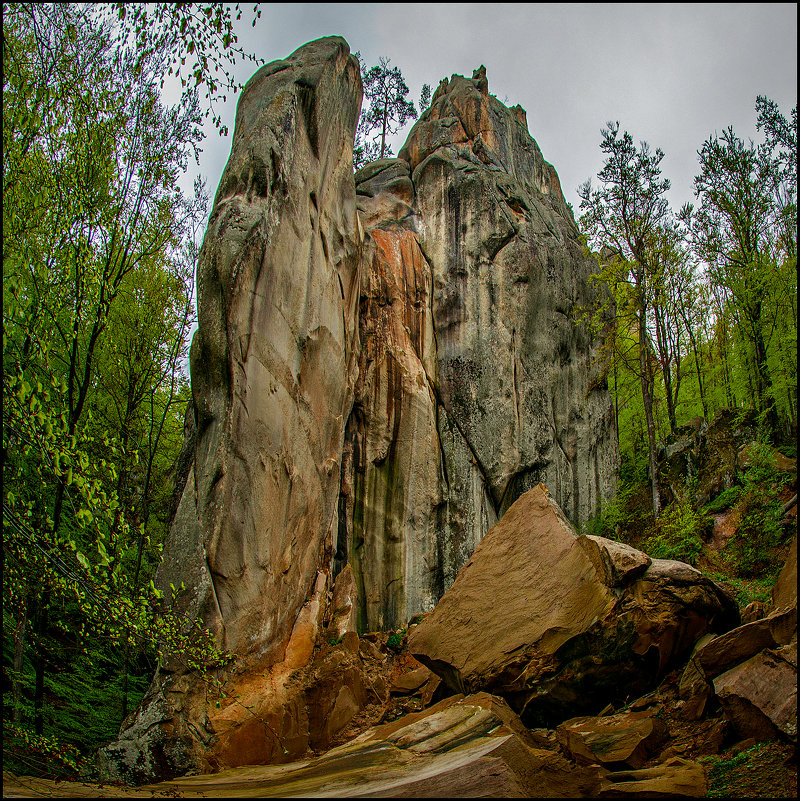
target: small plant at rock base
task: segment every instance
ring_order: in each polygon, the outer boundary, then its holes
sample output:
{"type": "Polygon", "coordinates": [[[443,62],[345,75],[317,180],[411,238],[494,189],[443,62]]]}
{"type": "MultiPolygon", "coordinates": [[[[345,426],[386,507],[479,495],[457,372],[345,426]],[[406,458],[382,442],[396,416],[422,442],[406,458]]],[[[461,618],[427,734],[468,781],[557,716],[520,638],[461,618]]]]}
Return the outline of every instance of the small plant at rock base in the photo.
{"type": "Polygon", "coordinates": [[[406,632],[405,628],[394,633],[388,638],[387,642],[387,646],[394,649],[399,649],[402,643],[404,636],[406,632]]]}

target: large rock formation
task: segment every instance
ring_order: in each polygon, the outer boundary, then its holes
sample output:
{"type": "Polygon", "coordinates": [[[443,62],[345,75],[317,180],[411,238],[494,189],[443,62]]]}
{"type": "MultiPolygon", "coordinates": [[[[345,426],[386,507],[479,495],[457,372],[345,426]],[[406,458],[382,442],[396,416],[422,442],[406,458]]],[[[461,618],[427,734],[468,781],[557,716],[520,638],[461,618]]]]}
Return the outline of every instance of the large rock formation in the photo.
{"type": "Polygon", "coordinates": [[[413,128],[399,158],[374,161],[355,176],[365,234],[360,328],[362,347],[354,413],[348,425],[337,548],[340,565],[349,560],[358,576],[362,596],[361,627],[371,629],[402,626],[414,613],[431,610],[485,534],[521,493],[543,480],[575,523],[586,521],[612,492],[617,457],[611,403],[584,327],[576,324],[578,310],[590,305],[589,276],[596,266],[584,251],[555,173],[528,132],[524,110],[507,108],[488,93],[485,72],[478,69],[471,80],[455,75],[441,83],[430,105],[413,128]]]}
{"type": "Polygon", "coordinates": [[[107,773],[137,780],[255,760],[288,759],[333,736],[365,701],[357,670],[343,685],[308,667],[325,618],[336,633],[399,628],[414,614],[432,609],[485,534],[523,491],[545,479],[573,520],[586,520],[612,492],[617,457],[611,402],[579,311],[590,304],[589,276],[593,269],[553,170],[528,134],[524,110],[506,108],[488,93],[485,71],[443,81],[397,159],[377,160],[352,177],[352,146],[362,90],[358,66],[343,38],[331,37],[304,45],[288,58],[265,66],[250,79],[239,102],[230,158],[222,176],[198,264],[198,329],[190,351],[194,416],[191,464],[156,581],[166,594],[181,586],[173,607],[212,631],[218,645],[237,656],[236,668],[219,674],[228,691],[249,699],[247,704],[218,699],[174,656],[159,671],[135,720],[101,756],[107,773]],[[322,696],[342,708],[326,721],[312,708],[322,696]],[[327,609],[333,579],[343,575],[332,609],[327,609]]]}
{"type": "MultiPolygon", "coordinates": [[[[191,375],[196,424],[194,459],[156,578],[168,598],[171,586],[184,586],[175,607],[214,632],[218,646],[237,655],[239,668],[259,664],[265,695],[279,693],[291,674],[310,656],[327,592],[328,572],[332,531],[336,524],[344,427],[352,405],[358,353],[357,323],[361,238],[352,172],[352,143],[362,95],[359,66],[343,38],[329,37],[303,46],[288,58],[262,67],[246,84],[238,105],[230,158],[221,178],[198,263],[198,329],[191,348],[191,375]]],[[[160,670],[134,723],[104,755],[110,773],[136,778],[164,776],[199,766],[200,754],[234,724],[208,700],[207,687],[186,674],[178,654],[160,670]]],[[[237,706],[239,717],[247,721],[253,715],[237,706]]]]}
{"type": "Polygon", "coordinates": [[[407,640],[410,652],[460,693],[486,691],[503,696],[528,725],[551,727],[576,714],[597,714],[608,701],[617,705],[650,689],[691,650],[696,640],[708,631],[722,633],[739,623],[738,607],[723,590],[686,563],[652,559],[632,548],[597,537],[578,536],[542,484],[521,496],[483,540],[433,612],[416,627],[407,640]]]}

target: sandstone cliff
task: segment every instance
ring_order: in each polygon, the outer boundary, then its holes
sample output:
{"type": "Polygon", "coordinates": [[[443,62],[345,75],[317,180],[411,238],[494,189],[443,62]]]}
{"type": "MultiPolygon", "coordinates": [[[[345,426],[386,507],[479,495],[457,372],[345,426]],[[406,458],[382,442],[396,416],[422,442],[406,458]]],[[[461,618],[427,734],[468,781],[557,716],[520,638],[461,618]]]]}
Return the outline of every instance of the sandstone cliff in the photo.
{"type": "Polygon", "coordinates": [[[508,109],[489,93],[483,68],[470,79],[455,75],[440,84],[429,107],[415,125],[397,159],[376,160],[356,174],[356,189],[365,230],[360,317],[361,348],[355,407],[347,428],[336,564],[352,563],[362,592],[360,624],[364,631],[400,627],[415,613],[432,609],[490,527],[523,492],[542,481],[577,524],[596,513],[613,490],[617,457],[610,397],[594,360],[595,349],[577,320],[578,310],[590,304],[589,276],[596,266],[584,252],[571,211],[564,201],[556,174],[528,133],[525,112],[519,107],[508,109]]]}
{"type": "Polygon", "coordinates": [[[331,679],[324,691],[302,684],[319,678],[301,678],[325,619],[333,579],[348,564],[347,618],[361,631],[398,628],[414,614],[433,609],[486,532],[524,491],[543,480],[574,522],[586,520],[612,492],[617,457],[610,397],[594,361],[595,346],[575,319],[589,299],[593,263],[585,254],[555,174],[528,133],[524,110],[506,108],[489,94],[484,70],[443,81],[397,158],[373,162],[352,178],[352,147],[362,90],[358,66],[343,38],[331,37],[307,44],[286,59],[266,65],[250,79],[239,102],[230,158],[222,176],[198,264],[198,331],[192,344],[191,369],[195,421],[193,460],[157,577],[161,588],[184,585],[176,607],[210,628],[220,646],[236,655],[238,665],[223,676],[231,693],[243,688],[252,704],[212,703],[205,687],[176,659],[161,667],[140,710],[103,757],[106,772],[139,780],[240,762],[244,741],[249,761],[300,757],[316,735],[310,706],[320,695],[336,700],[349,691],[348,715],[356,714],[359,694],[331,679]]]}

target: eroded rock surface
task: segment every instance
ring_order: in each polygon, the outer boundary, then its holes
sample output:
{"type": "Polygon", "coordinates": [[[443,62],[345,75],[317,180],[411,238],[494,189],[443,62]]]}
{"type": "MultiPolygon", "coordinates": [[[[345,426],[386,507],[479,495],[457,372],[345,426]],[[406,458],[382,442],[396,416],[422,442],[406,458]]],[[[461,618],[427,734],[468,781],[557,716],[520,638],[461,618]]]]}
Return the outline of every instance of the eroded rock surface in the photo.
{"type": "Polygon", "coordinates": [[[409,636],[409,650],[454,689],[463,692],[488,691],[505,697],[528,725],[554,726],[576,713],[595,714],[609,701],[617,704],[627,695],[635,696],[653,688],[666,671],[677,665],[703,633],[726,631],[738,623],[736,604],[716,585],[685,563],[656,559],[632,582],[623,573],[617,586],[610,586],[604,560],[593,560],[545,487],[540,485],[521,496],[479,544],[472,557],[437,606],[409,636]]]}
{"type": "Polygon", "coordinates": [[[594,358],[596,345],[577,321],[578,310],[590,302],[589,276],[597,267],[584,253],[572,214],[564,201],[556,174],[528,132],[524,110],[507,108],[489,93],[485,70],[477,70],[472,79],[456,75],[442,82],[396,158],[369,163],[356,176],[359,210],[365,231],[360,328],[362,349],[353,415],[348,423],[337,548],[341,565],[348,558],[360,580],[362,629],[399,628],[414,614],[432,609],[487,531],[523,492],[544,480],[572,520],[582,523],[612,494],[617,455],[610,398],[594,358]]]}
{"type": "Polygon", "coordinates": [[[194,776],[144,787],[140,791],[166,792],[186,797],[221,795],[272,797],[520,797],[587,797],[597,794],[605,771],[598,767],[577,768],[556,752],[539,746],[501,699],[480,693],[469,697],[452,697],[423,712],[410,715],[368,731],[348,743],[331,750],[319,758],[282,765],[248,767],[225,771],[212,776],[194,776]]]}
{"type": "MultiPolygon", "coordinates": [[[[191,375],[196,428],[193,462],[156,579],[169,599],[170,584],[185,586],[176,607],[212,630],[218,645],[236,655],[242,668],[258,664],[266,693],[277,692],[309,655],[327,588],[340,485],[340,463],[345,423],[352,405],[358,353],[357,320],[361,234],[352,175],[352,142],[362,94],[359,66],[342,37],[330,37],[306,44],[286,59],[266,65],[250,79],[239,100],[230,158],[222,175],[198,262],[198,329],[191,348],[191,375]]],[[[218,710],[208,699],[207,687],[187,673],[177,653],[157,676],[135,720],[104,753],[110,775],[142,781],[198,768],[203,755],[251,714],[241,706],[218,710]]]]}

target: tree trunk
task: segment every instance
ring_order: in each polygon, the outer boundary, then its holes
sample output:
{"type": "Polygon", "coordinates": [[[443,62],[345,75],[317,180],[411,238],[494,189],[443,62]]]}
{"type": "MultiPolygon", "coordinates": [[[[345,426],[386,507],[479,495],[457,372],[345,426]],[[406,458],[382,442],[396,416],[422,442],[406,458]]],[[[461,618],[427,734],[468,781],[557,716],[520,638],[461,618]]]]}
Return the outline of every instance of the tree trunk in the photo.
{"type": "Polygon", "coordinates": [[[48,620],[49,591],[44,591],[38,612],[36,626],[36,650],[34,660],[35,679],[34,700],[34,730],[37,735],[43,735],[44,678],[45,674],[45,661],[43,651],[43,642],[48,620]]]}
{"type": "Polygon", "coordinates": [[[651,482],[654,518],[659,518],[661,509],[659,485],[657,470],[657,449],[652,404],[652,390],[647,362],[646,310],[641,305],[638,312],[639,334],[639,361],[642,396],[646,420],[649,455],[649,466],[651,482]]]}
{"type": "Polygon", "coordinates": [[[656,301],[653,310],[655,322],[657,344],[659,352],[659,361],[664,382],[668,419],[671,433],[675,433],[677,427],[673,396],[672,378],[670,366],[671,361],[663,316],[656,301]]]}
{"type": "Polygon", "coordinates": [[[22,672],[25,646],[25,637],[33,600],[29,595],[22,612],[20,618],[14,630],[14,650],[11,681],[12,685],[12,701],[13,705],[12,720],[15,724],[21,723],[21,715],[22,694],[20,677],[22,672]]]}

